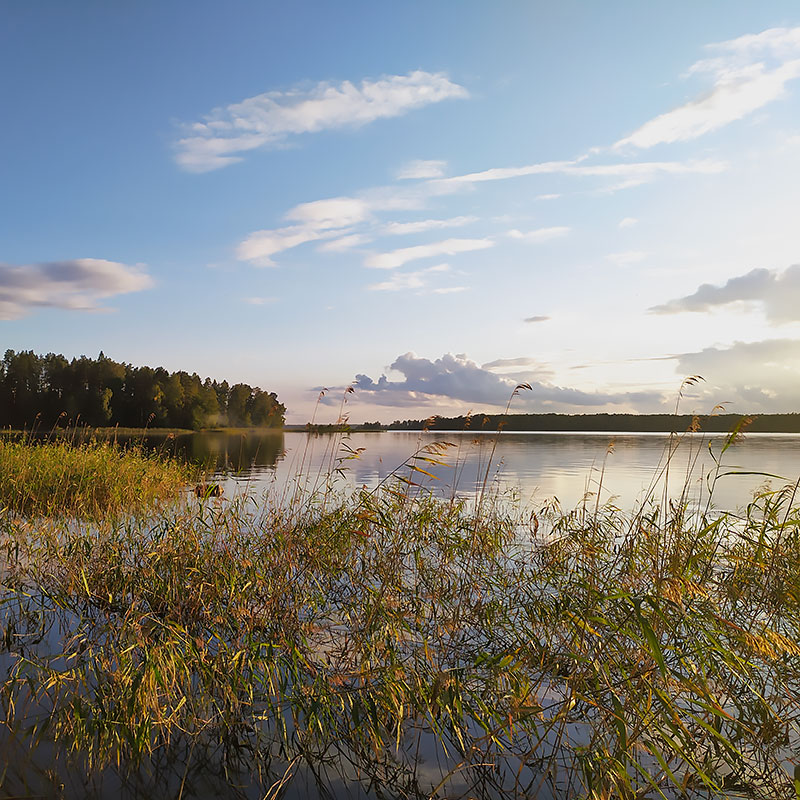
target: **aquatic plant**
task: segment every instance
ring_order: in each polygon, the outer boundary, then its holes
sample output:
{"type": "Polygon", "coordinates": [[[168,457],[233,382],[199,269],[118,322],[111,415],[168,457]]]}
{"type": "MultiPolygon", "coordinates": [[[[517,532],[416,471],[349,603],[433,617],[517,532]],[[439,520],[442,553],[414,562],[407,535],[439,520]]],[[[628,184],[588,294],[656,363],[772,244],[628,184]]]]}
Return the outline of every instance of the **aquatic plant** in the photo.
{"type": "Polygon", "coordinates": [[[212,784],[254,796],[359,789],[375,796],[470,796],[622,798],[794,797],[800,703],[800,530],[793,486],[760,494],[740,513],[715,514],[697,506],[650,502],[633,514],[590,502],[572,511],[474,507],[411,493],[406,482],[338,500],[329,491],[293,498],[294,508],[249,497],[193,503],[150,520],[132,517],[85,527],[3,520],[2,640],[6,669],[0,697],[9,743],[4,786],[49,793],[54,774],[98,795],[123,777],[127,790],[188,796],[212,784]]]}
{"type": "Polygon", "coordinates": [[[121,448],[110,442],[94,440],[80,441],[60,436],[41,441],[30,435],[19,440],[0,436],[0,507],[4,512],[36,517],[59,516],[93,518],[122,511],[129,512],[149,508],[160,501],[173,498],[190,479],[194,471],[188,466],[137,447],[121,448]]]}

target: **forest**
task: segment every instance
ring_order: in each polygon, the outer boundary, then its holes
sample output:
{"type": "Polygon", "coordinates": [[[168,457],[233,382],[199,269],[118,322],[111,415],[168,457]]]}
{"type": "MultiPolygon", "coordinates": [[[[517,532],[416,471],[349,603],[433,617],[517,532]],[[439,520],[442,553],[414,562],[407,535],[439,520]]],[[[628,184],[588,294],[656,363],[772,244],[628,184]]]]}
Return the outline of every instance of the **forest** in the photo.
{"type": "Polygon", "coordinates": [[[136,366],[114,361],[101,352],[95,360],[84,356],[71,359],[52,353],[42,356],[32,352],[7,350],[0,364],[0,426],[18,429],[73,424],[102,427],[118,425],[124,427],[164,427],[196,430],[208,427],[283,427],[285,410],[275,394],[243,383],[229,384],[181,371],[171,373],[162,367],[136,366]]]}

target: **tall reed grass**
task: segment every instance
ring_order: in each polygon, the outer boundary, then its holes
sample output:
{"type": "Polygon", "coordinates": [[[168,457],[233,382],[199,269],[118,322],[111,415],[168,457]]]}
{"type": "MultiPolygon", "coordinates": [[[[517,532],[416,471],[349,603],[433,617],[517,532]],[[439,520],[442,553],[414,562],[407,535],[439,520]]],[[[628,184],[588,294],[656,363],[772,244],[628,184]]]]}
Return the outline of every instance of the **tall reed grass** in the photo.
{"type": "MultiPolygon", "coordinates": [[[[0,656],[3,667],[0,702],[6,737],[0,784],[8,794],[165,796],[283,796],[620,798],[793,798],[800,792],[800,517],[794,485],[761,492],[738,512],[714,513],[711,504],[660,497],[657,489],[631,514],[593,500],[565,513],[554,505],[533,510],[494,502],[484,485],[479,505],[412,492],[413,476],[436,466],[444,447],[414,454],[408,478],[342,498],[329,488],[294,494],[289,505],[250,497],[192,502],[151,516],[131,516],[83,525],[2,517],[0,656]]],[[[678,455],[670,445],[663,474],[678,455]]]]}
{"type": "Polygon", "coordinates": [[[121,448],[112,443],[94,440],[80,443],[58,438],[41,442],[30,436],[19,440],[0,437],[0,507],[11,513],[32,516],[60,516],[95,518],[106,514],[150,508],[154,504],[175,496],[192,477],[192,470],[187,466],[145,451],[142,447],[121,448]]]}

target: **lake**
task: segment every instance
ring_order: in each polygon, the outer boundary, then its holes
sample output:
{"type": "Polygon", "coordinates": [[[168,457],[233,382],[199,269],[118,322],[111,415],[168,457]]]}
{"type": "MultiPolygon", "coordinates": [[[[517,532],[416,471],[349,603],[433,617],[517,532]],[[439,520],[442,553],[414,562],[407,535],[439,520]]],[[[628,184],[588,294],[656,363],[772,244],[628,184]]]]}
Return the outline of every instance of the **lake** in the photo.
{"type": "Polygon", "coordinates": [[[300,432],[257,434],[197,433],[160,441],[159,447],[205,464],[209,474],[224,484],[227,495],[240,491],[284,493],[299,479],[308,486],[324,486],[329,474],[341,489],[365,486],[370,489],[397,476],[408,478],[441,496],[470,496],[480,491],[485,479],[488,489],[510,494],[535,507],[556,497],[564,510],[576,506],[589,492],[593,503],[599,490],[601,503],[611,500],[626,510],[640,501],[655,480],[663,492],[665,455],[674,448],[668,472],[670,494],[677,497],[688,480],[694,498],[704,502],[719,458],[722,465],[713,491],[713,506],[732,510],[747,503],[754,491],[768,482],[774,489],[800,477],[800,434],[747,434],[720,456],[727,437],[721,434],[689,434],[679,437],[656,433],[507,432],[499,435],[487,433],[383,431],[348,434],[311,434],[300,432]],[[430,457],[423,449],[440,442],[450,443],[433,459],[441,463],[410,459],[415,454],[430,457]],[[435,478],[409,468],[412,462],[435,478]]]}

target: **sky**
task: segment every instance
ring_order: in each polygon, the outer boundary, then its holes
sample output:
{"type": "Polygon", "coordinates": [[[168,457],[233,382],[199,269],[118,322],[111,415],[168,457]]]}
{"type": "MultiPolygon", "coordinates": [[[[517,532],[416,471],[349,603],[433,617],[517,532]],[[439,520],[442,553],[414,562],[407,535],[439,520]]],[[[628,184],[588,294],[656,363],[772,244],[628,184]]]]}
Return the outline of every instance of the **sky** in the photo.
{"type": "Polygon", "coordinates": [[[800,7],[795,1],[547,2],[450,0],[394,3],[162,0],[110,3],[100,0],[0,0],[0,349],[97,356],[248,383],[279,394],[291,423],[334,421],[342,409],[354,423],[503,410],[518,384],[511,411],[649,412],[800,412],[800,7]]]}

